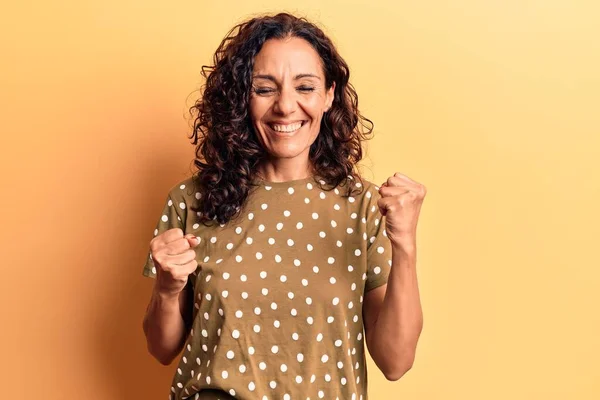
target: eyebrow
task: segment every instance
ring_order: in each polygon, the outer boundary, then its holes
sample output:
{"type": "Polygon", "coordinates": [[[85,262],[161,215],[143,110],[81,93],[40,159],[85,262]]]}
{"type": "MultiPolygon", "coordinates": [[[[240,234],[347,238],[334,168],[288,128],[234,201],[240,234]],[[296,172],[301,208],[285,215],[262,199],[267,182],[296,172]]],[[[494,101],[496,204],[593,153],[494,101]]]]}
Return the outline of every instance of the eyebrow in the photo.
{"type": "MultiPolygon", "coordinates": [[[[294,80],[296,80],[304,78],[315,78],[320,80],[321,78],[318,76],[313,74],[307,73],[302,73],[304,74],[299,74],[294,77],[294,80]]],[[[276,78],[272,75],[264,74],[260,74],[258,75],[254,75],[253,78],[256,79],[264,79],[276,82],[276,78]]]]}

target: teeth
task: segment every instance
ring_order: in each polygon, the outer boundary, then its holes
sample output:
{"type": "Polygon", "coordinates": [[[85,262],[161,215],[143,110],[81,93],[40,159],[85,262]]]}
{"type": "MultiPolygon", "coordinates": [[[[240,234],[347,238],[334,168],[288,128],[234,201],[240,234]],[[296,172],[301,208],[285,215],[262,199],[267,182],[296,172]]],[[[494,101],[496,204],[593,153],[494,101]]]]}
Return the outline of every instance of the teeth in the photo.
{"type": "Polygon", "coordinates": [[[282,132],[291,132],[299,129],[302,125],[301,121],[300,123],[291,124],[287,125],[274,125],[276,124],[271,125],[274,130],[282,132]]]}

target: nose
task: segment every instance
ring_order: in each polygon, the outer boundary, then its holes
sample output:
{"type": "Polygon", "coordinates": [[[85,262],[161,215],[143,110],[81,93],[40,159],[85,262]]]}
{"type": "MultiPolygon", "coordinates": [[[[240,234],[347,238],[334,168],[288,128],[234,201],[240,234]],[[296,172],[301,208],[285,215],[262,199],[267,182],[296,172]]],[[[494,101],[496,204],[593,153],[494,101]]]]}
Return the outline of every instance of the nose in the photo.
{"type": "Polygon", "coordinates": [[[273,109],[276,113],[285,115],[293,113],[295,111],[297,104],[296,94],[293,88],[286,86],[282,87],[275,101],[273,109]]]}

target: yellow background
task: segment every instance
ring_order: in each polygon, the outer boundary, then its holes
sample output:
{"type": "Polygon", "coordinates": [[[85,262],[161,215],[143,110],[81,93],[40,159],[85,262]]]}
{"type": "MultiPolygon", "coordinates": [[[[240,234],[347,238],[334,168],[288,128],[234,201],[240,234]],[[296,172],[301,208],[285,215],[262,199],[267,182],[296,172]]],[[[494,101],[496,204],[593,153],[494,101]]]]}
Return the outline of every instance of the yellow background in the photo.
{"type": "Polygon", "coordinates": [[[380,1],[95,1],[14,1],[2,7],[0,31],[2,218],[1,242],[2,352],[0,397],[8,399],[166,399],[175,365],[163,367],[147,353],[141,324],[153,282],[141,276],[149,242],[169,187],[190,174],[193,148],[186,138],[190,131],[187,110],[198,93],[201,65],[209,63],[224,34],[236,23],[259,12],[287,10],[309,17],[326,29],[349,64],[363,113],[375,122],[375,138],[368,143],[364,177],[379,183],[397,171],[428,187],[418,230],[418,269],[425,323],[413,369],[397,382],[388,382],[369,359],[370,398],[427,400],[600,399],[600,227],[600,4],[595,1],[554,0],[380,1]]]}

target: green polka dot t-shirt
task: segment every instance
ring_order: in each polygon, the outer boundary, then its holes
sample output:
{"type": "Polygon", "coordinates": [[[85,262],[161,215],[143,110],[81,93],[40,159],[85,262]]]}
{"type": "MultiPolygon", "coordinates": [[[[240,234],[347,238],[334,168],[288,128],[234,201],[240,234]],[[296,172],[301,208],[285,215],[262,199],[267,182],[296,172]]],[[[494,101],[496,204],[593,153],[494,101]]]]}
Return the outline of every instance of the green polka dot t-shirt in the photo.
{"type": "MultiPolygon", "coordinates": [[[[320,399],[367,400],[367,371],[362,310],[363,297],[366,292],[387,283],[391,262],[391,247],[377,203],[380,196],[376,185],[364,179],[360,183],[349,178],[347,183],[362,189],[362,193],[345,198],[346,185],[330,190],[314,178],[280,182],[255,181],[260,185],[252,189],[238,217],[226,223],[207,227],[196,220],[197,214],[190,209],[201,196],[191,176],[171,188],[153,236],[175,227],[181,228],[185,234],[192,233],[201,240],[196,249],[198,268],[189,278],[194,290],[193,323],[172,381],[168,399],[320,399]]],[[[142,274],[155,279],[156,270],[149,252],[142,274]]]]}

